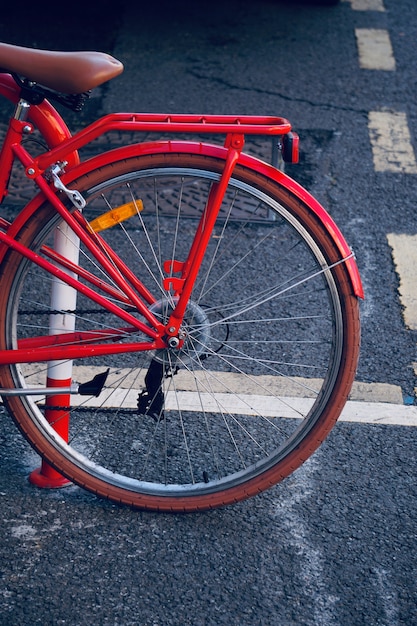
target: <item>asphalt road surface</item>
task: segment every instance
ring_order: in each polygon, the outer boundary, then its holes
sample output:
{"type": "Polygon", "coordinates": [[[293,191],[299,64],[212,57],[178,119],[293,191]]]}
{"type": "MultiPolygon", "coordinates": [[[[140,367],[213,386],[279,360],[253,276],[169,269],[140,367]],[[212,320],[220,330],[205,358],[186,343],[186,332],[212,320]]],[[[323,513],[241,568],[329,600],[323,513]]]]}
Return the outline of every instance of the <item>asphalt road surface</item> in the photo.
{"type": "MultiPolygon", "coordinates": [[[[27,475],[39,461],[0,408],[0,538],[0,624],[7,626],[58,625],[182,626],[417,625],[417,527],[415,366],[417,328],[413,326],[414,296],[402,272],[400,249],[417,234],[416,181],[412,148],[417,146],[415,43],[417,35],[417,8],[414,0],[403,0],[343,1],[336,7],[316,7],[289,2],[259,1],[148,3],[104,0],[98,7],[79,3],[58,7],[13,6],[7,7],[0,18],[0,39],[10,43],[56,49],[100,49],[114,54],[125,63],[125,74],[95,92],[82,116],[68,116],[73,128],[111,110],[261,114],[288,116],[302,139],[302,163],[287,170],[325,205],[355,250],[367,297],[362,304],[362,347],[355,394],[351,397],[362,416],[361,421],[341,421],[314,456],[286,481],[252,500],[216,512],[173,516],[133,511],[104,502],[74,486],[58,491],[38,490],[28,484],[27,475]],[[364,30],[391,44],[390,68],[366,66],[367,53],[359,45],[364,30]],[[407,132],[384,136],[384,127],[374,127],[390,113],[406,123],[407,132]],[[377,151],[380,136],[391,157],[377,151]],[[390,420],[381,419],[389,409],[390,420]]],[[[377,61],[390,56],[383,46],[376,54],[377,61]]]]}

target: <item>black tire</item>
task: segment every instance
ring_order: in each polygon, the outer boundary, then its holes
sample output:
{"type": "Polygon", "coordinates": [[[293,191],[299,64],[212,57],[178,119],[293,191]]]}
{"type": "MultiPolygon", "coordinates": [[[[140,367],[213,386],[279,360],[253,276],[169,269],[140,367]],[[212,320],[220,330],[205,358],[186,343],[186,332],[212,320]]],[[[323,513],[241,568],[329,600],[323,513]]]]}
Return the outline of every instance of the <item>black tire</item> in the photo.
{"type": "MultiPolygon", "coordinates": [[[[184,348],[107,356],[74,361],[74,377],[82,381],[110,367],[110,375],[102,396],[84,405],[75,399],[71,409],[69,442],[59,437],[44,416],[44,401],[36,396],[13,396],[5,399],[10,412],[27,439],[47,462],[75,483],[103,497],[143,509],[171,511],[188,511],[213,508],[252,496],[280,481],[309,457],[333,427],[345,403],[355,375],[359,346],[359,319],[357,298],[353,295],[348,273],[334,242],[313,212],[284,187],[252,170],[237,165],[186,314],[184,348]],[[134,404],[139,395],[139,411],[134,404]]],[[[126,222],[101,234],[151,291],[161,294],[151,309],[164,323],[172,302],[162,294],[161,262],[185,257],[208,193],[224,163],[216,158],[192,154],[159,154],[122,160],[92,171],[69,186],[80,189],[88,201],[84,214],[90,219],[109,207],[140,199],[144,209],[126,222]]],[[[47,333],[49,277],[44,271],[11,250],[1,267],[0,349],[15,349],[19,340],[47,333]]],[[[38,251],[49,242],[58,220],[54,208],[45,203],[16,237],[26,246],[38,251]]],[[[44,383],[45,363],[0,366],[1,387],[18,389],[44,383]]],[[[79,295],[76,314],[76,329],[124,328],[126,324],[79,295]]],[[[124,330],[126,337],[118,337],[119,342],[144,342],[145,335],[124,330]]],[[[80,264],[101,277],[100,269],[82,254],[80,264]]]]}

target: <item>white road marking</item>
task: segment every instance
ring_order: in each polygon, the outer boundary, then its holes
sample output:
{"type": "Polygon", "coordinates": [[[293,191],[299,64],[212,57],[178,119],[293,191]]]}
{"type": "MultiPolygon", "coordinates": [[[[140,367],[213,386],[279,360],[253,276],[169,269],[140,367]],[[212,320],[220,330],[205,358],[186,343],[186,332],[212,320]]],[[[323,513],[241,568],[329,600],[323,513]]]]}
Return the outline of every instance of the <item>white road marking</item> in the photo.
{"type": "MultiPolygon", "coordinates": [[[[322,385],[322,379],[295,377],[282,377],[271,375],[258,375],[250,378],[236,372],[210,372],[194,370],[192,373],[185,370],[179,370],[175,377],[175,388],[180,391],[194,391],[206,388],[208,375],[210,379],[210,391],[219,393],[240,394],[243,389],[245,394],[253,395],[303,397],[314,398],[322,385]]],[[[350,395],[350,400],[370,402],[382,402],[394,404],[403,404],[402,393],[400,386],[384,383],[366,383],[354,380],[350,395]]],[[[105,387],[141,390],[145,385],[146,369],[118,368],[110,368],[105,387]]],[[[73,369],[73,378],[78,382],[84,382],[103,371],[103,368],[90,366],[75,365],[73,369]]],[[[31,373],[31,381],[33,385],[42,385],[41,377],[37,378],[31,373]]],[[[26,366],[30,370],[31,366],[26,366]]]]}
{"type": "Polygon", "coordinates": [[[395,71],[396,67],[395,61],[388,31],[381,29],[376,29],[356,28],[355,33],[358,47],[360,68],[364,69],[375,70],[395,71]]]}
{"type": "MultiPolygon", "coordinates": [[[[200,412],[202,406],[209,411],[218,412],[220,406],[222,411],[237,415],[255,415],[259,413],[270,418],[278,418],[296,419],[307,413],[313,402],[312,398],[289,397],[271,398],[267,396],[248,394],[241,394],[238,398],[235,394],[219,393],[211,394],[183,391],[178,393],[178,399],[172,391],[167,393],[165,399],[165,410],[176,410],[179,402],[183,411],[200,412]]],[[[338,421],[382,425],[417,426],[417,407],[379,402],[352,401],[348,400],[338,421]]],[[[74,396],[71,401],[74,406],[78,404],[88,407],[97,407],[108,408],[113,407],[136,408],[138,395],[137,391],[105,389],[99,397],[87,399],[74,396]]]]}
{"type": "Polygon", "coordinates": [[[281,497],[276,499],[270,511],[277,516],[277,523],[284,529],[286,545],[290,544],[296,551],[297,559],[291,573],[292,577],[308,597],[311,605],[311,623],[318,624],[322,626],[333,626],[339,623],[338,616],[338,607],[340,603],[340,596],[335,595],[333,587],[328,584],[331,565],[325,552],[320,549],[309,519],[303,512],[307,504],[317,491],[317,482],[322,475],[320,456],[316,454],[299,468],[293,478],[298,488],[289,489],[281,497]]]}
{"type": "Polygon", "coordinates": [[[395,577],[392,572],[387,570],[380,566],[377,566],[370,569],[370,582],[375,585],[385,618],[384,623],[388,626],[399,626],[401,622],[400,609],[400,604],[395,577]],[[376,581],[372,580],[375,575],[376,581]]]}
{"type": "MultiPolygon", "coordinates": [[[[413,174],[417,173],[417,165],[410,134],[405,113],[397,112],[384,112],[370,112],[368,123],[375,170],[383,172],[397,172],[413,174]]],[[[393,260],[400,278],[400,295],[404,308],[404,320],[406,325],[413,330],[417,330],[417,236],[387,234],[388,241],[393,251],[393,260]]],[[[396,68],[395,59],[388,31],[375,29],[359,29],[355,30],[357,40],[360,68],[369,69],[392,71],[396,68]]],[[[352,9],[358,11],[386,11],[382,0],[341,0],[349,1],[352,9]]],[[[412,366],[417,377],[417,362],[413,362],[412,366]]],[[[417,387],[414,392],[417,396],[417,387]]]]}
{"type": "Polygon", "coordinates": [[[350,0],[351,8],[358,11],[377,11],[381,12],[385,11],[385,6],[384,8],[383,0],[350,0]]]}
{"type": "Polygon", "coordinates": [[[368,424],[383,425],[417,426],[417,406],[401,405],[395,405],[384,403],[378,403],[356,402],[348,401],[343,410],[339,421],[364,423],[368,424]]]}
{"type": "MultiPolygon", "coordinates": [[[[235,373],[213,372],[212,393],[202,393],[197,390],[193,376],[181,370],[176,377],[176,384],[182,409],[194,412],[201,411],[201,405],[207,410],[218,411],[220,406],[223,411],[235,414],[255,415],[261,413],[272,418],[276,417],[299,418],[301,414],[306,414],[313,403],[315,394],[308,390],[321,386],[319,380],[297,378],[289,379],[273,376],[264,376],[254,377],[252,381],[235,373]],[[275,398],[270,394],[276,394],[275,398]]],[[[348,401],[339,420],[367,424],[381,424],[417,426],[417,407],[404,405],[400,386],[377,383],[366,383],[355,381],[348,401]]],[[[126,369],[111,369],[107,382],[110,386],[105,388],[98,398],[78,396],[71,396],[71,404],[94,408],[112,408],[123,407],[127,409],[133,409],[137,407],[138,394],[144,385],[145,371],[126,369]]],[[[89,366],[75,366],[74,371],[74,380],[84,381],[98,373],[101,369],[89,366]]],[[[165,399],[165,409],[176,410],[178,406],[177,398],[173,392],[167,392],[165,399]]],[[[204,377],[204,372],[196,372],[197,378],[204,377]]],[[[37,401],[43,401],[42,397],[37,397],[37,401]]]]}
{"type": "Polygon", "coordinates": [[[387,111],[371,111],[368,115],[368,126],[373,155],[374,167],[376,172],[388,172],[412,174],[417,174],[417,165],[406,115],[404,112],[387,111]]]}
{"type": "MultiPolygon", "coordinates": [[[[400,279],[400,283],[399,287],[400,297],[404,310],[403,314],[405,323],[411,330],[417,330],[417,235],[395,234],[392,233],[387,235],[388,242],[392,250],[393,261],[400,279]]],[[[417,377],[417,362],[413,362],[412,366],[417,377]]],[[[417,387],[415,390],[417,396],[417,387]]]]}
{"type": "Polygon", "coordinates": [[[401,301],[404,307],[404,320],[407,326],[413,330],[417,330],[417,235],[397,234],[392,233],[387,235],[388,242],[392,250],[393,259],[400,281],[399,289],[401,301]]]}

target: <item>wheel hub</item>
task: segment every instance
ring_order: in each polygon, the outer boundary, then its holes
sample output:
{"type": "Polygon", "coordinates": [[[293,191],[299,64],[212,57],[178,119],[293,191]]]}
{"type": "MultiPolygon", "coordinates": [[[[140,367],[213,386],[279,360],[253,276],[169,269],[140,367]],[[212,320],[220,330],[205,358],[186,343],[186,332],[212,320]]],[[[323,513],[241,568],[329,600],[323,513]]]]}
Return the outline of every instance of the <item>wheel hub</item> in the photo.
{"type": "MultiPolygon", "coordinates": [[[[167,341],[168,348],[156,351],[154,358],[159,361],[174,364],[178,361],[187,362],[207,352],[207,347],[211,337],[209,320],[203,309],[193,301],[189,301],[184,316],[183,321],[177,336],[170,337],[167,341]]],[[[176,303],[176,299],[163,298],[152,305],[150,310],[164,326],[168,321],[176,303]]]]}

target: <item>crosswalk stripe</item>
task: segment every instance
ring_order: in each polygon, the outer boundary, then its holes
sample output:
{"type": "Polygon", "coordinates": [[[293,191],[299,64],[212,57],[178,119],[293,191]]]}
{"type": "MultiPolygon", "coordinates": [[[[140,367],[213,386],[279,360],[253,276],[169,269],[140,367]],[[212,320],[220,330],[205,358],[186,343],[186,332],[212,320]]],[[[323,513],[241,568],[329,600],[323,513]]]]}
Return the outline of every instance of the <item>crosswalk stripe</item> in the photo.
{"type": "Polygon", "coordinates": [[[363,11],[385,11],[385,6],[384,8],[383,0],[350,0],[352,10],[363,11]]]}
{"type": "Polygon", "coordinates": [[[390,172],[412,174],[417,174],[417,165],[412,143],[406,115],[404,112],[381,111],[371,111],[368,115],[368,125],[373,155],[374,167],[376,172],[390,172]]]}
{"type": "Polygon", "coordinates": [[[404,320],[407,326],[413,330],[417,330],[417,235],[397,234],[392,233],[387,235],[388,242],[392,250],[393,258],[396,269],[400,279],[399,291],[404,310],[404,320]]]}
{"type": "Polygon", "coordinates": [[[363,69],[374,70],[394,71],[396,67],[395,61],[388,31],[381,29],[356,28],[355,33],[358,47],[360,67],[363,69]]]}

